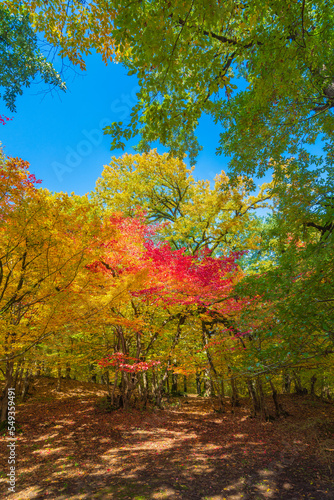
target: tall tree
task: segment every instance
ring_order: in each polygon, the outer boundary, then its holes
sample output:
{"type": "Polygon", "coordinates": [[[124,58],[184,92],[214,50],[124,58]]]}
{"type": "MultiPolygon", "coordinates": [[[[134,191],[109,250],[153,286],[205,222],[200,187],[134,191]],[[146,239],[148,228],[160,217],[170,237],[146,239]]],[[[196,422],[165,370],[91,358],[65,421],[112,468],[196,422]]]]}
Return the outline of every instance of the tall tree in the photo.
{"type": "Polygon", "coordinates": [[[29,10],[33,24],[51,43],[60,45],[63,53],[77,63],[84,64],[83,57],[93,48],[100,52],[105,60],[113,58],[121,62],[129,69],[129,73],[137,75],[140,89],[129,124],[115,123],[105,129],[113,138],[112,147],[124,146],[123,139],[141,135],[140,150],[148,150],[151,143],[157,140],[182,157],[188,150],[193,161],[200,148],[195,132],[200,117],[204,112],[223,127],[218,151],[232,157],[230,167],[232,171],[262,174],[269,166],[270,159],[280,160],[281,155],[297,155],[306,144],[313,144],[320,133],[327,145],[327,159],[331,162],[333,147],[334,62],[332,57],[334,32],[333,9],[327,0],[266,1],[260,0],[235,1],[205,0],[110,1],[96,0],[91,2],[50,0],[24,1],[12,0],[6,4],[12,9],[23,7],[29,10]]]}
{"type": "Polygon", "coordinates": [[[264,258],[260,255],[254,267],[250,266],[249,275],[238,285],[240,296],[255,296],[260,300],[261,321],[256,320],[260,310],[250,308],[246,315],[255,326],[253,330],[254,346],[261,342],[261,370],[267,367],[292,366],[310,359],[320,359],[334,352],[334,335],[333,282],[334,256],[333,252],[334,218],[333,194],[334,190],[332,168],[325,168],[308,171],[307,165],[302,165],[292,160],[286,163],[274,180],[275,206],[273,216],[269,219],[267,228],[262,234],[263,239],[261,247],[264,258]]]}
{"type": "MultiPolygon", "coordinates": [[[[233,252],[227,257],[211,257],[208,251],[197,252],[193,255],[187,255],[183,249],[172,250],[169,244],[154,242],[154,231],[141,221],[133,218],[114,217],[113,220],[122,235],[117,246],[105,244],[105,257],[90,266],[90,270],[112,277],[121,277],[141,271],[146,273],[144,283],[137,283],[137,289],[130,290],[128,300],[111,308],[103,318],[105,324],[112,328],[115,336],[114,349],[117,354],[116,359],[112,357],[116,372],[122,370],[117,356],[121,355],[125,370],[131,372],[126,358],[136,359],[146,363],[153,360],[161,361],[162,375],[155,374],[154,391],[157,401],[161,401],[161,390],[170,370],[180,361],[176,351],[178,345],[188,346],[190,353],[193,349],[189,343],[206,344],[213,334],[213,324],[219,324],[229,337],[229,327],[248,301],[238,300],[233,294],[234,283],[240,278],[237,260],[241,255],[233,252]],[[195,334],[190,334],[190,323],[197,326],[195,334]]],[[[137,376],[133,381],[128,375],[123,374],[123,401],[128,400],[132,390],[141,381],[137,376]]],[[[212,359],[208,355],[211,371],[217,380],[218,375],[212,359]]],[[[182,366],[190,368],[189,360],[182,366]]],[[[136,362],[132,371],[136,372],[136,362]]]]}
{"type": "Polygon", "coordinates": [[[114,158],[109,166],[105,166],[101,177],[97,181],[93,199],[105,210],[110,213],[120,211],[126,216],[134,216],[139,206],[145,211],[149,222],[160,223],[159,236],[168,239],[175,249],[185,247],[191,254],[206,247],[213,253],[226,252],[230,249],[237,250],[248,248],[256,248],[257,244],[256,230],[260,224],[255,214],[256,209],[268,207],[270,201],[269,184],[261,186],[257,195],[253,196],[243,179],[239,177],[234,187],[229,186],[229,179],[223,171],[215,177],[213,188],[208,181],[196,181],[192,175],[192,169],[188,169],[183,161],[176,158],[170,158],[168,154],[159,155],[155,150],[145,154],[130,155],[126,154],[120,158],[114,158]]]}
{"type": "Polygon", "coordinates": [[[1,420],[5,420],[7,408],[7,389],[11,386],[14,362],[21,358],[35,346],[54,334],[61,335],[65,332],[64,328],[78,320],[82,314],[81,294],[91,281],[91,274],[84,267],[94,256],[94,237],[100,233],[100,219],[95,216],[87,199],[79,200],[64,194],[52,196],[48,191],[35,188],[36,179],[28,170],[28,164],[18,159],[3,159],[0,174],[0,359],[2,372],[5,376],[5,386],[1,401],[1,420]]]}

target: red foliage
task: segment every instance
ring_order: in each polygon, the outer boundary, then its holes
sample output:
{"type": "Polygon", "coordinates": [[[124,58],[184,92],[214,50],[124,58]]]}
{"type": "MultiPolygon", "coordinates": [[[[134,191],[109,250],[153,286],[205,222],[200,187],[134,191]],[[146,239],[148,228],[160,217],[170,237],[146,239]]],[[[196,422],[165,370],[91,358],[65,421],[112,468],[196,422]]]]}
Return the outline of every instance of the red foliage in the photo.
{"type": "Polygon", "coordinates": [[[141,270],[145,269],[148,274],[143,288],[131,292],[132,296],[152,303],[159,303],[163,306],[174,305],[180,305],[189,306],[193,305],[205,307],[212,314],[230,314],[241,310],[245,305],[246,301],[238,299],[232,295],[234,284],[240,271],[237,260],[246,252],[232,252],[229,256],[211,257],[208,249],[193,255],[187,255],[185,249],[172,250],[169,243],[158,243],[153,240],[159,227],[145,225],[143,218],[125,218],[118,214],[111,217],[110,221],[117,229],[119,237],[112,241],[103,243],[103,254],[100,260],[94,262],[87,267],[94,272],[101,272],[113,278],[126,274],[134,274],[141,270]]]}
{"type": "Polygon", "coordinates": [[[159,366],[162,363],[159,361],[140,361],[139,359],[130,357],[126,355],[121,352],[117,352],[104,358],[98,361],[98,364],[102,367],[112,366],[116,368],[121,371],[136,373],[149,370],[151,368],[159,366]],[[132,364],[128,363],[127,360],[133,360],[132,364]]]}
{"type": "MultiPolygon", "coordinates": [[[[145,224],[143,218],[125,218],[120,215],[116,214],[110,218],[110,222],[116,229],[117,237],[111,241],[104,242],[101,246],[101,259],[87,266],[92,272],[101,273],[110,277],[111,287],[123,275],[135,274],[142,270],[146,271],[145,286],[130,292],[131,296],[144,303],[148,306],[157,306],[168,311],[169,306],[183,307],[185,311],[201,314],[204,312],[209,318],[221,317],[233,319],[245,306],[249,306],[250,299],[240,299],[233,294],[235,284],[241,273],[237,260],[246,252],[232,252],[228,256],[212,257],[208,249],[193,255],[188,255],[184,249],[172,250],[169,243],[160,243],[155,241],[158,226],[153,227],[145,224]]],[[[144,362],[134,358],[130,358],[123,353],[117,353],[99,361],[101,366],[113,366],[120,370],[131,372],[144,371],[154,367],[158,362],[154,361],[144,362]]],[[[223,331],[230,330],[230,335],[235,339],[248,333],[224,326],[223,331]]]]}
{"type": "Polygon", "coordinates": [[[0,115],[0,124],[5,125],[7,122],[12,120],[12,118],[9,118],[3,115],[0,115]]]}

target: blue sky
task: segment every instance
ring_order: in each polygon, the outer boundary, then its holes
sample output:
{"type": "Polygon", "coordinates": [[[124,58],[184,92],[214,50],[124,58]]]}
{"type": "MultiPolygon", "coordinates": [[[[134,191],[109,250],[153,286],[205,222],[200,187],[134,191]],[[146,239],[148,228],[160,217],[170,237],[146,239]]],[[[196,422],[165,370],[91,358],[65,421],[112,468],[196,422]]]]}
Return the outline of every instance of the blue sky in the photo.
{"type": "MultiPolygon", "coordinates": [[[[135,102],[138,89],[136,77],[127,75],[126,70],[120,65],[111,63],[106,66],[99,55],[94,54],[87,57],[87,72],[78,75],[72,70],[67,70],[65,77],[68,92],[50,91],[44,84],[33,83],[17,100],[17,113],[12,115],[1,106],[0,113],[9,116],[13,116],[13,120],[0,128],[0,140],[8,156],[19,157],[30,162],[30,171],[43,181],[42,186],[52,191],[74,192],[81,195],[93,190],[97,179],[101,174],[104,165],[109,163],[111,156],[122,156],[122,150],[110,152],[110,136],[103,136],[102,128],[114,121],[126,121],[135,102]]],[[[214,125],[209,117],[203,117],[198,128],[198,137],[204,148],[199,156],[195,171],[195,177],[212,181],[216,174],[227,167],[227,158],[215,156],[219,135],[219,126],[214,125]]],[[[125,151],[133,152],[130,146],[125,151]]],[[[164,151],[158,147],[159,153],[164,151]]]]}

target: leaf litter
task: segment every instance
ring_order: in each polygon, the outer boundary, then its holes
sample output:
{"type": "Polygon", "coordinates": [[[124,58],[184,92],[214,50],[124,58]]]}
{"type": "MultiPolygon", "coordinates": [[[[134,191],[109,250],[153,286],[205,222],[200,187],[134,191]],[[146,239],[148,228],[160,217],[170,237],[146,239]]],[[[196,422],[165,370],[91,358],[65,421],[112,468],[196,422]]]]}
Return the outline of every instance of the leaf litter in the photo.
{"type": "Polygon", "coordinates": [[[52,400],[43,398],[43,380],[37,394],[17,409],[17,419],[21,432],[17,437],[16,492],[8,495],[7,435],[2,435],[0,442],[0,463],[1,467],[0,490],[1,497],[16,500],[35,499],[66,500],[71,499],[166,500],[263,500],[334,499],[333,463],[334,433],[334,405],[320,402],[314,405],[310,396],[282,395],[280,400],[291,416],[267,423],[250,417],[249,400],[242,400],[241,407],[232,409],[227,401],[225,413],[214,413],[210,400],[191,395],[187,398],[179,398],[180,406],[171,405],[162,410],[155,409],[126,411],[122,409],[108,413],[97,406],[97,400],[106,394],[102,385],[70,381],[66,384],[68,389],[59,394],[47,384],[48,397],[52,394],[52,400]]]}

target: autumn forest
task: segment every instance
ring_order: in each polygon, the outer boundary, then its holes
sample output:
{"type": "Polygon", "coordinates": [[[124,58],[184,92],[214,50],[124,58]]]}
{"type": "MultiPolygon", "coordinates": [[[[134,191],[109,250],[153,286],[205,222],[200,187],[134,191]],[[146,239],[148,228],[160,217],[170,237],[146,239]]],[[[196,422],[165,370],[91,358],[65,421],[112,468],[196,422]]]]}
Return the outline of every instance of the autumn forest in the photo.
{"type": "Polygon", "coordinates": [[[334,114],[333,11],[328,2],[261,0],[109,1],[18,0],[0,2],[0,90],[4,110],[0,118],[6,128],[9,114],[18,112],[16,99],[37,75],[60,92],[67,90],[63,77],[40,51],[37,33],[69,63],[84,70],[87,53],[94,49],[106,63],[117,62],[138,78],[140,89],[128,123],[114,122],[104,128],[113,149],[124,150],[103,167],[94,187],[87,195],[49,191],[34,174],[34,165],[0,150],[0,379],[1,449],[6,450],[1,459],[0,489],[12,499],[195,499],[201,500],[334,498],[333,469],[334,435],[334,114]],[[195,174],[196,159],[202,147],[195,132],[202,114],[210,117],[221,128],[217,154],[229,157],[228,167],[210,180],[199,180],[195,174]],[[137,139],[136,153],[127,153],[127,140],[137,139]]]}

